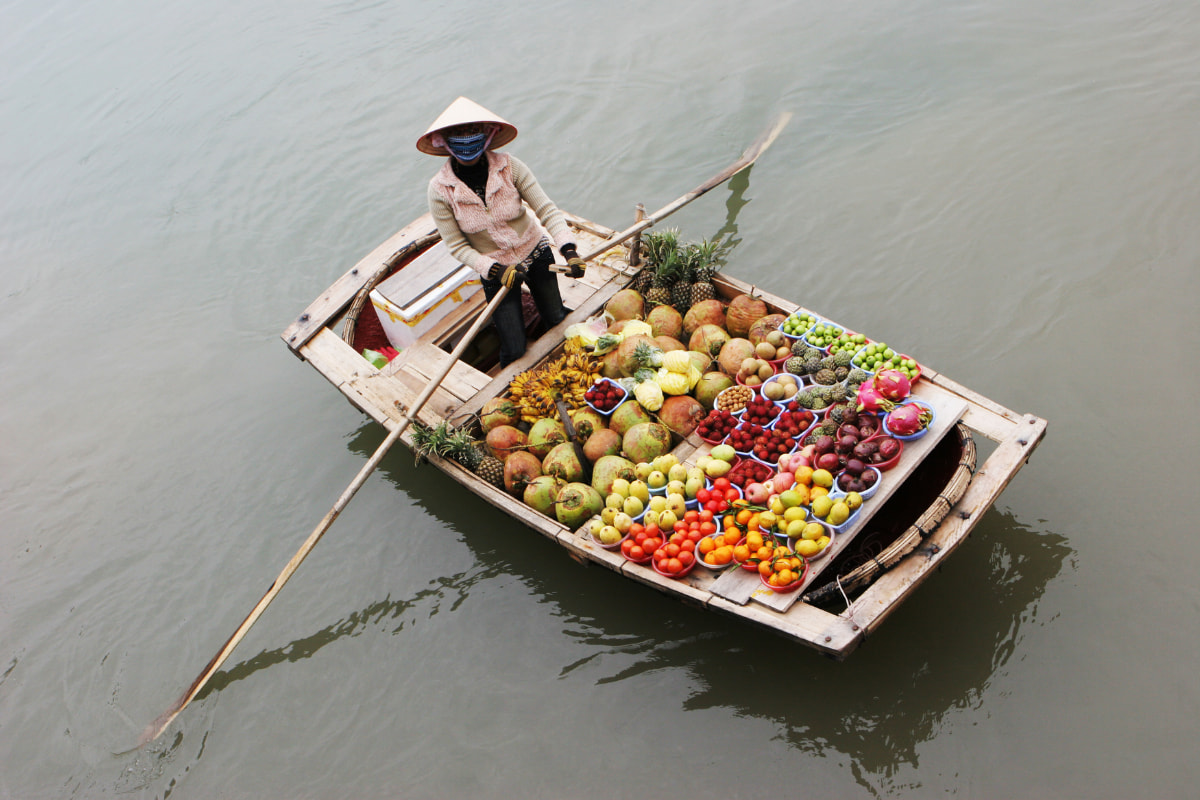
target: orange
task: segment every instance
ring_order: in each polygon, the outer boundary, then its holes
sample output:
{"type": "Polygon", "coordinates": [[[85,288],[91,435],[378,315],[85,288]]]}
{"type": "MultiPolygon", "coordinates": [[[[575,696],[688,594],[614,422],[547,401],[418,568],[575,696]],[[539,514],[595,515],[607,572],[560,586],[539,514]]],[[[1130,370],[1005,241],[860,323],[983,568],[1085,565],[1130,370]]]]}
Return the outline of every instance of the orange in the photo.
{"type": "Polygon", "coordinates": [[[774,576],[769,562],[764,561],[759,563],[758,570],[761,576],[769,579],[774,576]]]}
{"type": "Polygon", "coordinates": [[[722,565],[730,563],[733,558],[733,547],[723,546],[716,549],[712,554],[715,559],[715,563],[722,565]]]}
{"type": "Polygon", "coordinates": [[[789,569],[786,568],[777,574],[777,578],[779,586],[785,586],[790,584],[795,581],[796,575],[789,569]]]}
{"type": "Polygon", "coordinates": [[[795,472],[794,476],[796,485],[810,486],[812,477],[813,469],[808,466],[800,466],[795,472]]]}
{"type": "Polygon", "coordinates": [[[744,526],[748,524],[751,518],[755,516],[754,512],[749,509],[743,508],[737,512],[735,519],[738,524],[744,526]]]}
{"type": "Polygon", "coordinates": [[[737,544],[741,538],[741,532],[735,527],[729,527],[724,530],[723,540],[725,544],[731,547],[737,544]]]}
{"type": "Polygon", "coordinates": [[[700,542],[697,548],[701,554],[706,555],[713,551],[716,547],[716,544],[714,540],[710,538],[703,538],[700,542]]]}
{"type": "Polygon", "coordinates": [[[750,557],[750,549],[744,544],[742,545],[736,545],[733,549],[733,557],[739,561],[744,561],[750,557]]]}

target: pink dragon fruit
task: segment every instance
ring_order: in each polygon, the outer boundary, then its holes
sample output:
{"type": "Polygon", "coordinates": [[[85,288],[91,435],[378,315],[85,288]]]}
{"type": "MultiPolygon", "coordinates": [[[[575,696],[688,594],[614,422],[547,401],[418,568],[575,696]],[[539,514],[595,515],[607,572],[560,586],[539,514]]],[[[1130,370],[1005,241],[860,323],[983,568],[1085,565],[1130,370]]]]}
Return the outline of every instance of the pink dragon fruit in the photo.
{"type": "Polygon", "coordinates": [[[887,399],[894,402],[899,402],[907,398],[911,392],[911,383],[909,379],[904,373],[894,369],[885,369],[875,375],[873,381],[878,392],[887,399]]]}
{"type": "Polygon", "coordinates": [[[857,395],[858,402],[857,411],[875,413],[891,411],[896,406],[893,402],[884,396],[876,386],[874,380],[867,380],[860,385],[857,395]]]}
{"type": "Polygon", "coordinates": [[[888,412],[885,421],[888,430],[894,434],[902,436],[910,436],[918,433],[927,428],[931,422],[933,417],[932,411],[926,406],[916,403],[908,403],[899,406],[888,412]]]}

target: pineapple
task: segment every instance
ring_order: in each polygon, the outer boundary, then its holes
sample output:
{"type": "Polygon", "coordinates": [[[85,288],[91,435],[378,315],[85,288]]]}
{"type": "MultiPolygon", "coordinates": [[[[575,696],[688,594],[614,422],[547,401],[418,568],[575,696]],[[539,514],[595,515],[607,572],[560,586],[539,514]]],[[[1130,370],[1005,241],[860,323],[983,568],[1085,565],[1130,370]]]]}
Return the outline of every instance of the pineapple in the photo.
{"type": "Polygon", "coordinates": [[[694,270],[691,305],[716,297],[716,292],[712,282],[716,272],[725,261],[731,246],[729,243],[722,243],[719,237],[714,240],[705,240],[689,247],[694,270]]]}
{"type": "Polygon", "coordinates": [[[465,428],[453,429],[444,421],[433,428],[418,422],[413,422],[412,437],[419,461],[430,454],[453,460],[488,483],[500,489],[504,488],[504,466],[501,460],[485,452],[480,443],[465,428]]]}

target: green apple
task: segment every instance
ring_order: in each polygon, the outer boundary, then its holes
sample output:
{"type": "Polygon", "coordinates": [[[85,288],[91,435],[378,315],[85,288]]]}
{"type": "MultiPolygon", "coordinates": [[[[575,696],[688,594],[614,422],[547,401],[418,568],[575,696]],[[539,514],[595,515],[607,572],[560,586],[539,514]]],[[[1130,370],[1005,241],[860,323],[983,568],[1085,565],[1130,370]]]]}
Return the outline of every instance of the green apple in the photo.
{"type": "Polygon", "coordinates": [[[673,493],[684,494],[685,484],[682,480],[670,480],[667,485],[667,493],[669,494],[673,493]]]}
{"type": "Polygon", "coordinates": [[[629,515],[623,512],[618,512],[612,524],[622,535],[628,533],[634,523],[633,518],[629,515]]]}
{"type": "Polygon", "coordinates": [[[666,474],[659,470],[653,470],[647,477],[645,482],[652,489],[657,489],[665,487],[668,481],[666,474]]]}
{"type": "Polygon", "coordinates": [[[668,475],[669,480],[682,482],[686,481],[688,474],[688,468],[681,463],[676,463],[669,468],[668,475]]]}
{"type": "Polygon", "coordinates": [[[611,525],[605,525],[601,530],[598,538],[602,544],[609,545],[615,544],[623,538],[623,534],[615,527],[611,525]]]}
{"type": "Polygon", "coordinates": [[[672,493],[667,495],[667,509],[675,514],[676,518],[682,518],[686,510],[686,499],[683,494],[672,493]]]}
{"type": "Polygon", "coordinates": [[[645,481],[639,479],[630,483],[630,496],[639,498],[645,504],[648,500],[650,495],[649,488],[645,481]]]}
{"type": "Polygon", "coordinates": [[[593,517],[588,524],[588,529],[591,534],[598,537],[600,531],[605,525],[601,518],[593,517]]]}
{"type": "Polygon", "coordinates": [[[675,523],[680,517],[668,508],[659,515],[657,526],[664,531],[671,531],[675,523]]]}
{"type": "Polygon", "coordinates": [[[646,510],[642,523],[642,524],[647,527],[658,524],[660,520],[660,514],[663,512],[650,508],[646,510]]]}
{"type": "Polygon", "coordinates": [[[654,469],[665,473],[670,471],[671,467],[679,463],[677,457],[671,453],[667,453],[657,457],[651,462],[654,469]]]}
{"type": "Polygon", "coordinates": [[[611,491],[624,497],[629,496],[630,482],[624,478],[618,478],[613,481],[611,491]]]}
{"type": "Polygon", "coordinates": [[[699,490],[703,488],[705,483],[702,471],[699,475],[689,477],[685,484],[684,493],[688,499],[694,499],[699,490]]]}
{"type": "Polygon", "coordinates": [[[615,520],[616,514],[618,513],[618,509],[606,506],[601,512],[600,517],[602,524],[612,524],[615,520]]]}
{"type": "Polygon", "coordinates": [[[655,495],[650,498],[648,508],[657,512],[660,512],[664,510],[668,507],[667,498],[663,495],[655,495]]]}
{"type": "Polygon", "coordinates": [[[648,462],[639,462],[635,467],[635,474],[637,479],[640,480],[645,481],[647,477],[655,468],[648,462]]]}
{"type": "Polygon", "coordinates": [[[723,476],[729,472],[732,468],[732,463],[714,458],[707,463],[705,470],[707,474],[710,478],[715,478],[723,476]]]}
{"type": "Polygon", "coordinates": [[[605,507],[617,509],[621,508],[627,498],[626,497],[614,492],[607,496],[605,502],[605,507]]]}

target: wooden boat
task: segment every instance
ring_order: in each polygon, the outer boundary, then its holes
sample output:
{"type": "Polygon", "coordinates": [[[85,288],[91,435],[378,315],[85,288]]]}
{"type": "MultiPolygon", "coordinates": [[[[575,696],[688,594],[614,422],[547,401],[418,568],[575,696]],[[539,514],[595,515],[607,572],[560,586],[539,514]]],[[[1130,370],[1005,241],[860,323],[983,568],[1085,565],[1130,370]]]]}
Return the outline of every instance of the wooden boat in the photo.
{"type": "MultiPolygon", "coordinates": [[[[803,643],[837,659],[845,658],[903,602],[964,540],[1044,436],[1046,421],[1032,415],[1021,415],[983,397],[924,365],[913,393],[937,411],[930,433],[907,444],[901,459],[849,529],[836,536],[829,555],[814,564],[802,589],[786,594],[766,590],[755,575],[737,568],[718,572],[696,569],[683,579],[671,579],[599,546],[585,530],[572,530],[535,511],[451,461],[430,456],[430,462],[471,493],[561,545],[577,561],[604,566],[625,577],[692,604],[741,619],[803,643]],[[973,434],[980,434],[998,443],[978,472],[973,434]]],[[[414,303],[430,292],[430,276],[448,276],[458,268],[440,241],[430,216],[424,215],[382,243],[332,285],[281,333],[288,346],[330,381],[357,408],[392,431],[431,380],[447,366],[449,354],[484,307],[483,296],[452,288],[435,322],[428,317],[411,344],[381,370],[369,364],[360,351],[387,344],[368,298],[387,279],[407,287],[414,303]]],[[[502,369],[495,365],[495,343],[478,336],[415,417],[427,425],[468,422],[489,399],[505,393],[513,376],[561,353],[566,328],[600,313],[608,300],[637,274],[627,247],[621,246],[599,255],[581,280],[559,277],[565,303],[573,312],[556,327],[543,333],[535,314],[526,318],[535,338],[522,359],[502,369]]],[[[601,250],[617,231],[567,213],[582,251],[601,250]]],[[[689,464],[711,447],[694,434],[673,449],[679,460],[689,464]]],[[[720,272],[714,282],[719,295],[727,299],[751,287],[720,272]]],[[[770,311],[787,314],[799,307],[784,298],[765,295],[770,311]]],[[[410,430],[400,438],[412,447],[410,430]]]]}

